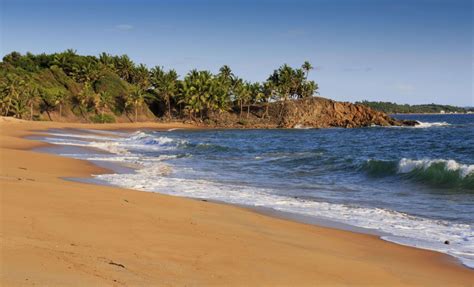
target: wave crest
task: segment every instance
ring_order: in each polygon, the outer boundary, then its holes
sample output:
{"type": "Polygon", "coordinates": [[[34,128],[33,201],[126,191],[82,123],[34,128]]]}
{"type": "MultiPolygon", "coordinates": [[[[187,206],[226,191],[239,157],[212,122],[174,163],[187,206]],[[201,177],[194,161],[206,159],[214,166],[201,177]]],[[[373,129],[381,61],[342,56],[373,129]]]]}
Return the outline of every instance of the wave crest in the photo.
{"type": "Polygon", "coordinates": [[[425,122],[417,121],[418,123],[419,124],[412,127],[417,128],[424,128],[439,127],[450,126],[450,124],[446,122],[425,122]]]}
{"type": "Polygon", "coordinates": [[[403,158],[398,161],[388,161],[370,160],[365,163],[362,167],[369,175],[379,177],[394,175],[399,175],[405,178],[415,181],[432,185],[437,187],[450,188],[464,188],[474,190],[474,165],[463,164],[451,159],[428,159],[416,160],[403,158]]]}
{"type": "Polygon", "coordinates": [[[460,177],[464,178],[469,176],[474,173],[474,165],[461,164],[453,160],[436,159],[432,160],[427,159],[419,160],[415,160],[404,158],[402,158],[398,165],[398,171],[401,173],[408,173],[414,170],[419,169],[427,170],[436,166],[442,167],[445,171],[454,172],[459,172],[460,177]]]}

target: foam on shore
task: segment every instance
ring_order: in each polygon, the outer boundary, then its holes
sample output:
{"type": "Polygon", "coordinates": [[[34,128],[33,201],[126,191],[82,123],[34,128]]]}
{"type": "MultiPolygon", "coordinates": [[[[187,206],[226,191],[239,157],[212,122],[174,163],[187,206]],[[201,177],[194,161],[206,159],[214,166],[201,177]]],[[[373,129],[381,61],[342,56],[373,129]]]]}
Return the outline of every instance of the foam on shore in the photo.
{"type": "MultiPolygon", "coordinates": [[[[201,179],[180,178],[181,169],[169,162],[181,156],[178,151],[179,146],[189,144],[183,140],[142,132],[135,132],[121,138],[111,137],[106,134],[61,134],[53,133],[45,140],[51,143],[101,149],[111,154],[106,156],[93,154],[79,155],[79,158],[98,161],[108,161],[133,165],[138,168],[134,173],[122,174],[105,174],[96,176],[96,178],[121,187],[187,197],[208,199],[243,205],[270,208],[280,211],[327,219],[359,227],[377,230],[387,234],[383,239],[410,246],[438,251],[457,257],[467,266],[474,268],[474,231],[471,225],[419,217],[386,209],[330,203],[276,194],[268,189],[201,179]],[[145,154],[151,152],[169,152],[158,156],[145,154]]],[[[420,160],[402,159],[398,164],[398,173],[408,173],[418,169],[425,169],[435,164],[442,164],[449,171],[456,171],[465,176],[470,175],[473,167],[448,160],[420,160]]]]}

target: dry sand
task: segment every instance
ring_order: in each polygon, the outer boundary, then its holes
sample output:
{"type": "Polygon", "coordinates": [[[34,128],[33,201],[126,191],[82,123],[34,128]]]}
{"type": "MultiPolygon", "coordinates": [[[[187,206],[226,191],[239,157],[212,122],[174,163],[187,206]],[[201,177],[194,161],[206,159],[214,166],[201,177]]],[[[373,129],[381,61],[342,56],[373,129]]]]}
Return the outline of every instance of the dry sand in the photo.
{"type": "Polygon", "coordinates": [[[266,216],[238,207],[144,192],[66,181],[60,177],[84,177],[105,171],[87,162],[29,151],[41,143],[20,138],[37,130],[68,127],[109,129],[116,128],[160,128],[187,127],[181,124],[142,124],[92,125],[30,122],[2,119],[0,123],[0,178],[1,214],[0,286],[7,286],[191,286],[228,285],[251,286],[319,286],[356,285],[393,286],[407,285],[426,286],[474,286],[474,272],[462,266],[452,258],[442,254],[398,245],[383,241],[374,236],[309,225],[266,216]]]}

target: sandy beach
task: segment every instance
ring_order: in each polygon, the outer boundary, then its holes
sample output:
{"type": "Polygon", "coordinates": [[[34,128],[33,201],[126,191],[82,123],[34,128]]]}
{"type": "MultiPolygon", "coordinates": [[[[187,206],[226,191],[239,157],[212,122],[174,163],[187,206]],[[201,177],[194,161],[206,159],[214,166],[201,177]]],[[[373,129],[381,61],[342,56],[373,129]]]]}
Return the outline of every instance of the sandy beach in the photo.
{"type": "Polygon", "coordinates": [[[0,286],[233,286],[334,286],[347,285],[392,286],[474,286],[474,272],[447,255],[398,245],[381,240],[375,236],[310,225],[267,216],[240,207],[158,194],[69,181],[61,178],[85,177],[107,171],[88,162],[35,152],[30,150],[45,144],[23,138],[49,128],[146,129],[192,128],[181,123],[107,124],[101,125],[19,121],[5,118],[0,120],[0,175],[1,215],[0,286]]]}

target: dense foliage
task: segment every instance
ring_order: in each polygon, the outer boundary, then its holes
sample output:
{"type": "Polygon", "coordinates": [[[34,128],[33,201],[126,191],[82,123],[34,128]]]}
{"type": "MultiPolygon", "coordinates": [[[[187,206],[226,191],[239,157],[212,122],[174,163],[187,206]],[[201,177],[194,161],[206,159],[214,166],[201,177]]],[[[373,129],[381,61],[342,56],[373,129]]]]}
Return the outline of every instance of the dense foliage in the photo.
{"type": "Polygon", "coordinates": [[[399,104],[388,102],[363,101],[358,103],[372,108],[376,110],[391,114],[404,113],[439,113],[444,111],[446,113],[465,113],[469,111],[474,111],[474,108],[465,108],[447,105],[428,104],[418,105],[399,104]]]}
{"type": "Polygon", "coordinates": [[[264,83],[252,83],[235,76],[229,66],[222,66],[217,74],[206,71],[192,70],[181,78],[174,70],[165,70],[159,66],[149,69],[142,64],[137,65],[127,55],[113,56],[103,52],[98,57],[78,55],[73,49],[61,53],[36,55],[29,53],[23,55],[17,52],[13,52],[5,56],[0,64],[0,115],[31,119],[40,119],[45,115],[51,119],[51,114],[57,115],[60,119],[66,114],[96,122],[111,122],[117,116],[127,116],[132,120],[137,121],[141,112],[150,108],[155,115],[167,118],[180,118],[203,119],[214,113],[233,111],[241,116],[249,113],[251,105],[267,105],[273,101],[282,101],[310,97],[319,89],[315,82],[308,80],[308,74],[312,69],[311,63],[305,62],[300,69],[284,65],[274,71],[264,83]]]}

